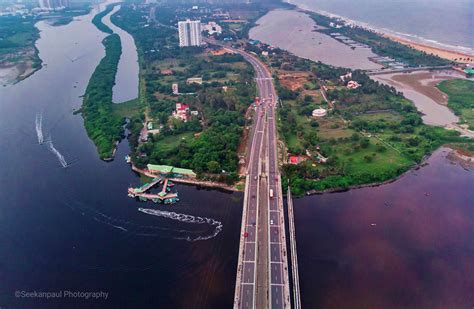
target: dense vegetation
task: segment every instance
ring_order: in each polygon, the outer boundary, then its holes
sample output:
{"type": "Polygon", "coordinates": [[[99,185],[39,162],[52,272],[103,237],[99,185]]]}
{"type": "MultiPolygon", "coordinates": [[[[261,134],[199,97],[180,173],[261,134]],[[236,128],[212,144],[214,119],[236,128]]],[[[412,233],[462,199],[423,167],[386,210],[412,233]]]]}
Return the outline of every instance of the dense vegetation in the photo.
{"type": "Polygon", "coordinates": [[[36,21],[33,17],[24,18],[17,16],[4,16],[0,18],[0,54],[7,52],[15,48],[21,48],[30,45],[34,44],[35,40],[39,37],[39,31],[34,25],[36,21]]]}
{"type": "Polygon", "coordinates": [[[149,23],[144,17],[144,11],[123,5],[120,11],[112,17],[113,22],[132,34],[139,52],[140,66],[140,99],[144,104],[147,123],[152,123],[154,128],[161,128],[159,134],[149,135],[147,142],[139,143],[138,136],[145,120],[145,115],[132,118],[129,127],[132,133],[129,139],[133,150],[132,159],[139,168],[149,163],[164,164],[193,169],[200,176],[212,177],[222,181],[232,182],[237,179],[236,173],[238,165],[237,150],[245,121],[244,115],[255,92],[252,80],[253,72],[250,66],[239,55],[211,55],[209,50],[197,47],[191,48],[179,48],[176,30],[166,26],[174,23],[173,9],[164,7],[156,11],[156,22],[149,23]],[[187,103],[199,116],[192,116],[186,123],[170,117],[177,102],[187,103]],[[202,77],[203,84],[187,84],[187,79],[193,77],[202,77]],[[172,83],[178,83],[180,93],[189,95],[172,95],[172,83]]]}
{"type": "Polygon", "coordinates": [[[450,108],[460,117],[461,123],[464,123],[468,125],[470,130],[474,130],[474,81],[468,80],[457,79],[455,80],[447,80],[440,83],[438,87],[441,91],[445,92],[449,96],[448,103],[448,107],[450,108]]]}
{"type": "Polygon", "coordinates": [[[38,56],[36,48],[34,45],[39,36],[39,30],[35,27],[36,19],[32,17],[23,18],[19,16],[4,16],[0,18],[0,63],[15,63],[19,61],[25,61],[30,60],[34,69],[41,67],[41,60],[38,56]]]}
{"type": "Polygon", "coordinates": [[[123,131],[122,127],[124,119],[115,113],[112,112],[113,106],[112,100],[113,90],[118,63],[121,55],[121,46],[120,37],[116,34],[111,34],[104,39],[102,43],[105,47],[105,55],[96,68],[89,81],[83,100],[82,111],[85,127],[89,136],[95,144],[102,159],[109,159],[112,157],[116,142],[122,138],[123,131]]]}
{"type": "Polygon", "coordinates": [[[114,32],[109,27],[102,22],[103,17],[104,17],[110,13],[117,4],[118,3],[115,3],[107,5],[105,10],[95,15],[93,19],[92,18],[92,23],[101,31],[108,34],[112,34],[114,32]]]}
{"type": "Polygon", "coordinates": [[[406,63],[410,66],[436,66],[449,65],[451,62],[434,55],[428,54],[409,47],[384,37],[372,31],[359,27],[351,27],[345,26],[339,29],[331,28],[330,23],[332,22],[341,24],[338,20],[315,13],[309,13],[310,16],[317,24],[329,28],[327,29],[319,29],[318,31],[328,34],[334,32],[338,32],[358,42],[368,45],[374,53],[378,55],[391,57],[399,61],[406,63]]]}
{"type": "Polygon", "coordinates": [[[283,186],[290,182],[296,196],[312,190],[344,189],[353,186],[387,181],[394,178],[421,161],[425,156],[444,143],[449,142],[465,142],[456,132],[424,125],[419,114],[414,106],[393,88],[374,81],[361,71],[352,71],[352,79],[362,85],[359,89],[349,90],[339,77],[351,70],[340,68],[336,68],[296,57],[285,52],[278,51],[267,59],[274,72],[278,92],[283,104],[279,111],[279,134],[287,146],[289,154],[299,156],[302,162],[296,165],[287,164],[283,166],[283,186]],[[293,76],[307,76],[297,89],[289,89],[281,74],[289,72],[293,76]],[[321,118],[312,118],[312,111],[320,106],[328,110],[328,116],[321,118]],[[322,86],[327,90],[327,97],[330,103],[325,102],[319,90],[322,86]]]}

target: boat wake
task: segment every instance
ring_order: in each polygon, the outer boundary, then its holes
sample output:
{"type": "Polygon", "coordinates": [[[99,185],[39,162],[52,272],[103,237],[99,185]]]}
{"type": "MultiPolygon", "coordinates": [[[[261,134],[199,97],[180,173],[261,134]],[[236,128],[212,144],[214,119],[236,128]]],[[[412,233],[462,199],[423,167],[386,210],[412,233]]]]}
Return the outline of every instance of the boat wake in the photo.
{"type": "Polygon", "coordinates": [[[44,143],[44,139],[42,127],[42,122],[43,116],[42,112],[36,114],[35,125],[36,132],[37,134],[38,144],[42,145],[44,143]]]}
{"type": "Polygon", "coordinates": [[[121,219],[114,218],[95,209],[84,205],[81,202],[76,201],[72,202],[63,202],[73,210],[80,212],[84,217],[90,217],[96,222],[107,225],[122,232],[130,235],[152,237],[169,238],[190,241],[206,240],[215,237],[222,229],[222,224],[215,220],[207,218],[196,217],[188,215],[179,214],[160,211],[156,214],[154,209],[138,209],[142,212],[188,223],[210,224],[216,226],[214,230],[210,235],[204,236],[199,235],[202,231],[189,230],[185,229],[176,229],[167,227],[150,225],[139,225],[133,222],[121,219]]]}
{"type": "Polygon", "coordinates": [[[48,142],[47,143],[49,150],[57,157],[59,162],[63,168],[69,167],[68,166],[68,164],[63,155],[55,148],[53,143],[51,137],[50,137],[48,142]]]}
{"type": "Polygon", "coordinates": [[[191,237],[190,236],[186,237],[178,237],[175,239],[183,239],[189,241],[207,240],[213,238],[219,234],[222,230],[223,226],[221,222],[210,218],[201,217],[184,214],[175,213],[175,212],[162,211],[154,209],[139,208],[138,210],[144,213],[156,216],[167,218],[169,219],[187,223],[200,224],[207,224],[215,227],[213,232],[209,235],[205,236],[191,237]]]}

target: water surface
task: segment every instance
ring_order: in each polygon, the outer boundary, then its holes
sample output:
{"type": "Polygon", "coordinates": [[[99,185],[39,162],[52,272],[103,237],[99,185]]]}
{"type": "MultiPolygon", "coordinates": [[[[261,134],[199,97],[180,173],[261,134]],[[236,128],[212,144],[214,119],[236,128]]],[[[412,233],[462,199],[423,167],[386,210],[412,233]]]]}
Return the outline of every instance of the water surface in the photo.
{"type": "Polygon", "coordinates": [[[447,106],[448,96],[436,88],[436,85],[443,80],[458,78],[464,77],[455,71],[438,71],[436,72],[418,72],[398,74],[388,74],[371,76],[375,80],[387,84],[394,87],[399,91],[403,93],[405,97],[412,101],[419,111],[423,113],[422,119],[425,124],[437,126],[448,126],[457,123],[459,119],[447,106]]]}
{"type": "Polygon", "coordinates": [[[117,34],[120,36],[122,47],[122,52],[114,86],[113,91],[113,102],[120,103],[137,98],[138,96],[138,78],[139,72],[138,55],[133,37],[128,33],[111,22],[110,17],[120,9],[121,5],[117,5],[113,8],[112,12],[103,18],[103,22],[117,34]]]}
{"type": "Polygon", "coordinates": [[[307,14],[291,10],[273,10],[261,18],[257,22],[257,26],[251,29],[249,35],[252,39],[256,39],[271,45],[288,51],[300,57],[309,59],[315,61],[320,61],[327,64],[355,69],[376,69],[382,67],[367,58],[376,56],[369,48],[356,48],[355,50],[325,34],[313,31],[316,24],[307,14]]]}
{"type": "Polygon", "coordinates": [[[309,308],[470,308],[474,303],[474,192],[471,187],[474,182],[474,170],[467,170],[447,158],[448,149],[441,149],[430,158],[428,166],[407,174],[394,183],[377,187],[354,190],[346,192],[311,196],[295,200],[295,216],[302,299],[302,306],[309,308]]]}
{"type": "Polygon", "coordinates": [[[89,15],[78,17],[69,25],[53,27],[44,22],[37,23],[41,33],[37,45],[45,66],[29,78],[15,85],[0,88],[0,249],[0,305],[7,308],[36,308],[97,307],[101,305],[116,308],[123,306],[139,308],[226,308],[232,306],[238,251],[238,245],[243,195],[204,190],[182,185],[177,186],[181,201],[175,206],[158,206],[152,203],[142,203],[127,197],[126,190],[131,185],[136,186],[140,184],[139,178],[123,160],[129,149],[126,141],[119,145],[116,160],[108,164],[99,160],[96,148],[87,136],[81,115],[73,115],[73,110],[79,108],[90,76],[105,53],[101,41],[105,36],[90,21],[97,12],[97,7],[89,15]],[[106,301],[63,299],[48,300],[15,298],[14,291],[104,291],[110,294],[106,301]],[[186,217],[177,215],[155,216],[138,211],[139,207],[190,215],[186,217]],[[223,230],[212,239],[200,241],[188,241],[213,234],[218,225],[211,223],[218,221],[223,230]],[[71,165],[67,168],[61,167],[64,162],[71,165]],[[42,134],[43,144],[38,144],[42,134]]]}
{"type": "Polygon", "coordinates": [[[350,0],[290,0],[289,2],[309,10],[320,10],[365,23],[370,26],[416,41],[439,47],[447,47],[472,54],[474,54],[474,20],[473,16],[474,8],[474,0],[360,0],[356,1],[350,0]]]}

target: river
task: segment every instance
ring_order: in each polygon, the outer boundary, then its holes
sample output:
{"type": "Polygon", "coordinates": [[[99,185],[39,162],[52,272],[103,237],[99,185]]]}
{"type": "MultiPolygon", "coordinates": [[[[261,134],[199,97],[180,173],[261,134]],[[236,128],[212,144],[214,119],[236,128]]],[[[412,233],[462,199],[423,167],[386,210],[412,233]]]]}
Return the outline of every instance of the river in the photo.
{"type": "MultiPolygon", "coordinates": [[[[80,307],[189,308],[227,308],[232,307],[242,209],[242,194],[199,189],[191,186],[177,185],[181,201],[172,207],[134,201],[126,196],[127,186],[140,184],[139,178],[122,159],[129,151],[126,141],[119,144],[116,161],[108,163],[99,160],[95,147],[86,134],[81,116],[71,113],[81,105],[81,96],[94,69],[105,53],[101,41],[105,36],[90,23],[96,8],[88,15],[77,18],[67,26],[53,27],[41,22],[37,25],[41,32],[37,45],[45,67],[26,80],[0,89],[0,275],[0,306],[8,308],[80,307]],[[15,297],[15,291],[65,291],[108,291],[108,300],[59,298],[51,300],[15,297]],[[137,211],[141,207],[213,219],[203,220],[164,213],[154,216],[137,211]],[[223,229],[213,239],[198,241],[185,240],[212,235],[220,225],[223,229]],[[72,165],[62,169],[62,160],[72,165]],[[38,145],[42,134],[44,142],[38,145]]],[[[304,307],[432,307],[441,303],[451,308],[472,306],[474,219],[473,173],[446,159],[446,149],[441,149],[431,158],[428,166],[406,175],[396,182],[384,186],[302,198],[295,201],[296,229],[300,263],[301,287],[304,307]]]]}
{"type": "Polygon", "coordinates": [[[289,51],[300,57],[309,59],[315,61],[320,61],[327,64],[355,69],[377,69],[383,67],[371,61],[367,58],[377,56],[367,48],[357,48],[353,50],[348,46],[327,35],[314,31],[316,24],[306,13],[290,10],[273,10],[259,19],[256,26],[250,30],[249,35],[252,39],[259,40],[263,42],[289,51]],[[279,32],[274,30],[279,28],[279,32]]]}
{"type": "Polygon", "coordinates": [[[474,169],[465,168],[451,159],[449,148],[441,148],[428,161],[429,165],[405,175],[400,179],[390,184],[338,193],[318,195],[295,200],[294,204],[302,300],[302,308],[472,308],[474,285],[474,192],[471,187],[474,182],[474,169]]]}
{"type": "Polygon", "coordinates": [[[103,22],[116,33],[121,37],[122,53],[119,63],[115,84],[113,90],[113,103],[120,103],[134,99],[138,97],[138,78],[133,78],[138,76],[139,72],[138,61],[138,56],[133,37],[127,32],[116,26],[111,22],[110,17],[120,9],[121,5],[117,5],[113,8],[112,12],[103,18],[103,22]]]}
{"type": "Polygon", "coordinates": [[[396,88],[398,91],[403,93],[405,97],[412,101],[419,111],[423,114],[422,119],[425,124],[437,126],[449,126],[458,122],[459,118],[447,107],[448,97],[436,87],[438,83],[445,80],[465,77],[459,73],[454,71],[438,71],[436,72],[418,72],[399,74],[388,74],[371,76],[375,80],[387,84],[396,88]]]}
{"type": "MultiPolygon", "coordinates": [[[[89,15],[76,18],[69,25],[53,27],[41,21],[36,25],[41,31],[37,46],[45,67],[26,80],[0,89],[0,229],[0,306],[10,308],[71,307],[69,306],[96,307],[103,304],[109,307],[172,307],[227,308],[232,306],[242,206],[242,194],[203,190],[194,187],[178,185],[181,202],[173,206],[160,206],[136,201],[127,197],[127,187],[140,184],[139,178],[122,159],[130,151],[126,141],[119,144],[116,160],[109,163],[99,160],[95,147],[86,134],[81,115],[73,115],[73,110],[79,108],[89,79],[105,52],[101,42],[105,35],[96,29],[91,20],[98,8],[94,8],[89,15]],[[52,300],[17,298],[14,291],[102,291],[110,293],[107,300],[82,300],[64,298],[52,300]],[[137,211],[141,207],[192,215],[194,218],[162,213],[160,217],[137,211]],[[211,240],[188,241],[184,238],[194,239],[211,235],[222,227],[221,231],[211,240]],[[61,168],[64,162],[71,165],[67,168],[61,168]],[[39,146],[41,135],[44,142],[39,146]]],[[[133,97],[137,93],[132,88],[127,97],[133,97]]]]}

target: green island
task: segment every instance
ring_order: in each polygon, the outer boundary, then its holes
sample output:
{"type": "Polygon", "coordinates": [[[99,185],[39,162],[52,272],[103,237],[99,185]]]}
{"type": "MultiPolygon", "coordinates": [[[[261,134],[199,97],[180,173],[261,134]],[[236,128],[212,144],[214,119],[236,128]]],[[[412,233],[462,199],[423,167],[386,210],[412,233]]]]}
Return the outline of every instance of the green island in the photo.
{"type": "MultiPolygon", "coordinates": [[[[102,42],[105,48],[105,54],[91,76],[83,98],[83,103],[80,111],[84,119],[84,124],[88,134],[96,146],[101,159],[110,161],[113,157],[116,144],[124,137],[123,132],[123,125],[125,121],[123,115],[123,107],[115,108],[112,100],[113,94],[113,88],[120,58],[122,52],[121,43],[119,35],[113,33],[109,27],[102,23],[102,18],[107,14],[98,13],[94,18],[94,23],[98,29],[107,33],[111,33],[102,42]]],[[[104,12],[112,10],[113,5],[109,5],[104,12]]],[[[124,103],[127,108],[130,104],[124,103]]]]}
{"type": "Polygon", "coordinates": [[[112,34],[114,32],[109,27],[102,22],[103,17],[104,17],[110,13],[117,4],[110,4],[106,6],[105,10],[102,11],[95,15],[92,20],[92,23],[101,31],[108,34],[112,34]]]}
{"type": "Polygon", "coordinates": [[[460,117],[460,124],[466,124],[470,130],[474,130],[474,81],[471,80],[455,79],[453,80],[448,80],[441,82],[438,86],[439,89],[448,95],[448,107],[453,110],[456,115],[460,117]]]}

